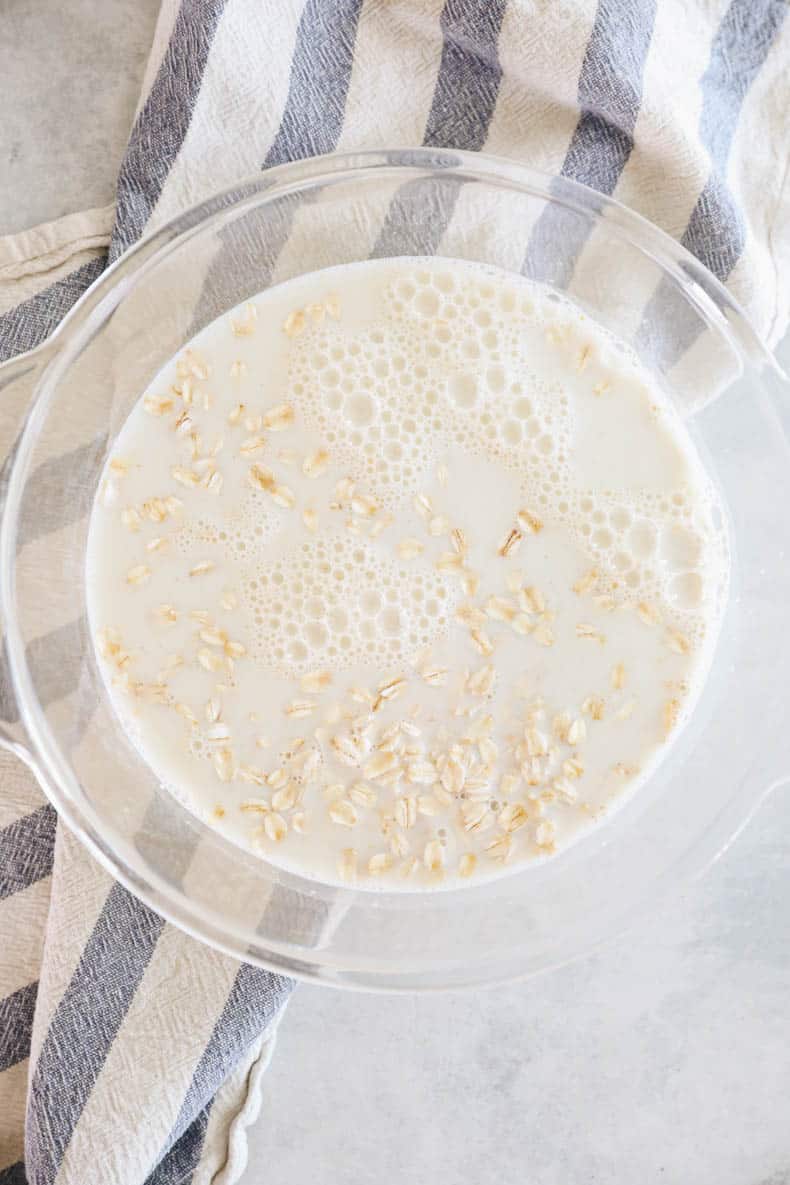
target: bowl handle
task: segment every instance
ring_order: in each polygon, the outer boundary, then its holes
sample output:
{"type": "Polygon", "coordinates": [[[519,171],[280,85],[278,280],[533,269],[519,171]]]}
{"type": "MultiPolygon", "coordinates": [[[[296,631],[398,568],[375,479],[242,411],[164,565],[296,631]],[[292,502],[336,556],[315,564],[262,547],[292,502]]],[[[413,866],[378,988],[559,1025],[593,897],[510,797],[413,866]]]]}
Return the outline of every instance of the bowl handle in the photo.
{"type": "Polygon", "coordinates": [[[11,751],[35,771],[35,764],[27,734],[21,719],[9,663],[6,634],[6,614],[13,585],[13,565],[6,561],[7,550],[12,544],[12,534],[6,521],[5,510],[9,485],[18,444],[42,374],[54,351],[50,342],[0,365],[0,747],[11,751]]]}

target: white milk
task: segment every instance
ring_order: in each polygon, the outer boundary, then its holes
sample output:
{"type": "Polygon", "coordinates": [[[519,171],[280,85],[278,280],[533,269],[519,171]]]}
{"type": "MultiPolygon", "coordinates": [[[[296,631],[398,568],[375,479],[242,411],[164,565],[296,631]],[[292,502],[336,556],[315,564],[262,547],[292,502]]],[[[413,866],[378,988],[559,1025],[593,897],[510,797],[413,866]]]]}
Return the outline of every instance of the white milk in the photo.
{"type": "Polygon", "coordinates": [[[361,263],[316,273],[271,290],[215,321],[159,373],[120,432],[93,511],[88,552],[89,611],[110,695],[134,746],[170,791],[211,826],[281,866],[324,881],[350,880],[363,888],[416,889],[479,881],[552,855],[604,818],[662,760],[705,679],[726,593],[728,561],[722,514],[713,490],[677,416],[631,356],[575,308],[518,277],[450,260],[404,259],[361,263]]]}

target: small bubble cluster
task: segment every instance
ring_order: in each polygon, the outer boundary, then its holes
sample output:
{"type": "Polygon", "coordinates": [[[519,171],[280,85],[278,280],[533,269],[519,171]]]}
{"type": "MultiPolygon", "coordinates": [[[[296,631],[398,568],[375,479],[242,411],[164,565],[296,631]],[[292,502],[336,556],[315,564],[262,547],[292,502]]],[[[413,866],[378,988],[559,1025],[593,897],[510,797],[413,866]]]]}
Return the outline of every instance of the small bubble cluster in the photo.
{"type": "Polygon", "coordinates": [[[339,461],[359,479],[373,485],[384,503],[393,507],[416,490],[441,450],[451,443],[498,460],[516,472],[551,457],[559,467],[566,466],[570,423],[568,404],[557,385],[535,376],[525,384],[531,335],[544,332],[531,303],[506,286],[502,292],[470,269],[469,281],[460,286],[451,272],[423,270],[394,279],[385,289],[381,319],[367,329],[343,336],[335,327],[318,327],[297,344],[291,359],[290,388],[305,421],[318,431],[339,461]]]}
{"type": "MultiPolygon", "coordinates": [[[[577,309],[560,298],[553,300],[521,281],[492,283],[482,267],[443,269],[440,263],[401,270],[385,287],[380,316],[366,328],[347,333],[319,325],[298,342],[291,355],[291,391],[302,415],[327,443],[340,465],[394,510],[418,489],[441,455],[451,446],[488,458],[520,476],[524,501],[569,530],[573,538],[606,574],[606,587],[620,603],[635,603],[646,598],[662,600],[684,630],[700,640],[704,631],[703,600],[718,593],[708,588],[711,571],[726,571],[725,542],[710,513],[716,499],[700,485],[664,496],[647,491],[583,489],[574,481],[574,396],[569,393],[579,376],[574,360],[592,332],[577,309]],[[560,349],[546,347],[554,334],[560,338],[560,349]]],[[[633,371],[635,359],[618,349],[617,367],[633,371]]],[[[597,340],[607,342],[607,334],[595,327],[597,340]]]]}
{"type": "Polygon", "coordinates": [[[252,628],[256,657],[268,666],[296,675],[324,664],[339,669],[360,662],[398,661],[428,645],[446,633],[456,605],[457,591],[430,567],[415,565],[406,573],[369,542],[338,533],[307,541],[271,564],[248,569],[240,587],[252,628]]]}
{"type": "Polygon", "coordinates": [[[262,494],[250,491],[242,496],[237,513],[187,518],[176,535],[178,547],[186,554],[191,555],[202,545],[219,546],[229,559],[240,565],[265,563],[267,559],[271,542],[283,529],[283,515],[262,494]]]}
{"type": "Polygon", "coordinates": [[[611,593],[618,604],[635,604],[645,601],[663,603],[676,624],[694,642],[702,643],[705,632],[705,601],[711,599],[715,608],[717,595],[725,590],[706,586],[706,577],[717,571],[726,572],[724,544],[705,505],[701,505],[692,491],[678,491],[669,497],[643,492],[626,499],[608,490],[583,493],[569,491],[556,502],[551,491],[543,491],[537,496],[537,506],[563,523],[602,575],[600,590],[611,593]]]}

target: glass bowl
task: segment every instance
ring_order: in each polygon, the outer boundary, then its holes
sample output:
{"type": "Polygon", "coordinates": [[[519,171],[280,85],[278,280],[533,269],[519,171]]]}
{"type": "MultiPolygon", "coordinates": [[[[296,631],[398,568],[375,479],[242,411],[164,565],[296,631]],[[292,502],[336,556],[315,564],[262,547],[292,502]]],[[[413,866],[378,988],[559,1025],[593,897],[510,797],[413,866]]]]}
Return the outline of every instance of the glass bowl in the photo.
{"type": "Polygon", "coordinates": [[[790,523],[789,397],[780,370],[728,293],[683,248],[636,215],[585,187],[479,154],[419,149],[324,157],[272,169],[183,214],[128,252],[91,287],[48,343],[0,369],[6,434],[16,413],[25,420],[5,474],[0,579],[8,675],[1,702],[3,741],[30,764],[59,814],[110,872],[156,911],[198,938],[239,958],[322,983],[382,990],[421,990],[496,982],[543,971],[587,952],[701,870],[727,845],[765,794],[788,774],[782,685],[790,657],[790,567],[785,552],[790,523]],[[89,511],[107,451],[135,400],[166,360],[211,319],[266,287],[304,272],[370,257],[431,254],[479,261],[526,273],[564,292],[635,351],[657,377],[686,420],[728,507],[734,563],[731,595],[713,668],[696,711],[652,779],[598,831],[550,861],[485,885],[424,895],[331,888],[288,874],[237,848],[199,821],[165,792],[125,738],[104,694],[86,624],[84,562],[89,511]]]}

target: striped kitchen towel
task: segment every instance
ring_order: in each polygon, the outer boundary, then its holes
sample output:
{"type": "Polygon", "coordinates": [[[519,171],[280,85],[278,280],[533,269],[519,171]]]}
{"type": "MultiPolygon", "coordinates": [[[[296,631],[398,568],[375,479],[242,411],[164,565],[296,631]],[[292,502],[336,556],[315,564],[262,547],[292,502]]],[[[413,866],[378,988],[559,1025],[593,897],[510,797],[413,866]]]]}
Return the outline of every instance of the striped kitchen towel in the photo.
{"type": "MultiPolygon", "coordinates": [[[[113,230],[108,210],[89,213],[0,243],[0,357],[9,357],[41,341],[111,258],[193,202],[259,168],[332,150],[422,144],[495,152],[589,184],[637,209],[685,244],[735,293],[765,338],[774,344],[786,329],[790,310],[788,176],[790,129],[790,27],[784,0],[280,0],[165,0],[120,179],[113,230]]],[[[288,981],[200,948],[114,884],[57,822],[26,771],[6,753],[0,775],[0,1184],[163,1185],[234,1181],[244,1165],[244,1127],[256,1107],[274,1025],[291,990],[288,981]]],[[[525,230],[525,260],[548,251],[561,227],[548,216],[525,230]]],[[[580,238],[556,279],[572,292],[590,245],[580,238]]],[[[38,523],[39,535],[63,525],[38,523]]],[[[249,1185],[265,1177],[250,1170],[249,1185]]]]}

